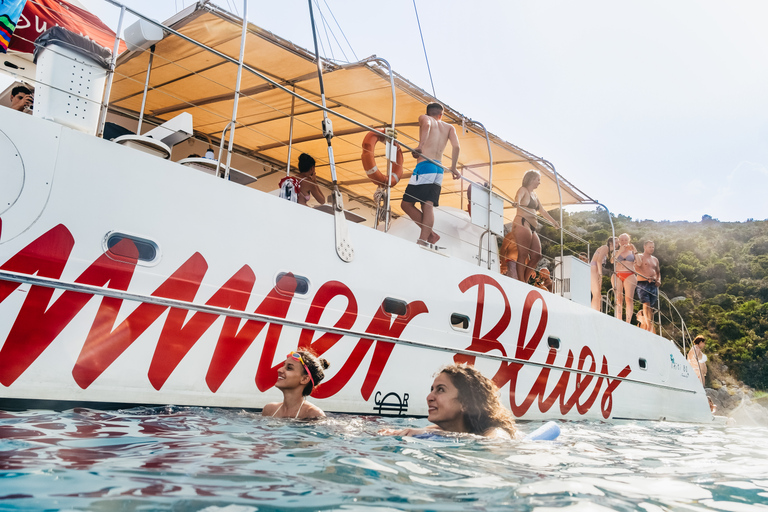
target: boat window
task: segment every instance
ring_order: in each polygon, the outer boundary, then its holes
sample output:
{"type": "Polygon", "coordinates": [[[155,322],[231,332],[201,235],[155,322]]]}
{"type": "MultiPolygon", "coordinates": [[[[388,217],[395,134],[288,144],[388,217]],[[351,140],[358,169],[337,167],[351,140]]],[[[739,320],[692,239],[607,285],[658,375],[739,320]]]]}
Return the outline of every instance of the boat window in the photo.
{"type": "Polygon", "coordinates": [[[463,330],[465,331],[469,329],[470,321],[469,317],[466,315],[455,313],[451,315],[451,328],[458,330],[463,330]]]}
{"type": "Polygon", "coordinates": [[[309,282],[308,278],[298,275],[293,275],[293,277],[296,281],[296,287],[295,291],[290,289],[287,280],[285,282],[282,278],[289,274],[286,272],[279,272],[276,277],[276,286],[277,290],[285,294],[306,295],[309,290],[309,282]]]}
{"type": "Polygon", "coordinates": [[[407,303],[404,301],[388,297],[383,300],[382,305],[382,309],[387,313],[394,315],[403,316],[407,314],[407,303]]]}
{"type": "Polygon", "coordinates": [[[556,337],[551,336],[549,337],[548,338],[548,346],[556,350],[560,348],[560,339],[556,337]]]}
{"type": "Polygon", "coordinates": [[[159,251],[158,245],[153,241],[143,238],[118,232],[112,232],[107,235],[106,240],[106,251],[109,256],[121,261],[128,260],[133,261],[137,260],[146,263],[153,263],[158,259],[159,251]],[[126,240],[133,243],[119,243],[126,240]]]}
{"type": "Polygon", "coordinates": [[[639,358],[639,362],[638,360],[640,370],[641,369],[647,369],[647,363],[646,359],[642,358],[639,358]]]}

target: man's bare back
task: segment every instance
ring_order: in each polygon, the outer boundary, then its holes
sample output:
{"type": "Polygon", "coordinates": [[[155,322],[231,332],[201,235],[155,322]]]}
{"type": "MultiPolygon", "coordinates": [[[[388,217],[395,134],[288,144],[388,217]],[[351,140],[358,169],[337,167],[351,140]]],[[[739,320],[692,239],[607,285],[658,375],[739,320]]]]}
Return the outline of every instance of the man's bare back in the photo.
{"type": "Polygon", "coordinates": [[[451,141],[452,149],[450,170],[454,179],[460,178],[457,168],[460,145],[454,126],[442,121],[443,107],[435,102],[427,105],[426,114],[419,116],[419,144],[412,154],[418,161],[404,194],[401,204],[403,210],[420,228],[420,235],[416,243],[427,246],[435,244],[441,237],[433,231],[434,219],[434,207],[439,206],[439,198],[444,169],[441,164],[442,156],[448,141],[451,141]],[[421,203],[422,209],[417,208],[416,203],[421,203]]]}
{"type": "Polygon", "coordinates": [[[455,128],[451,125],[441,120],[442,114],[434,116],[423,114],[419,117],[419,144],[413,154],[419,163],[429,158],[440,163],[446,146],[449,140],[452,145],[452,160],[450,169],[455,178],[459,177],[456,168],[460,147],[455,128]]]}

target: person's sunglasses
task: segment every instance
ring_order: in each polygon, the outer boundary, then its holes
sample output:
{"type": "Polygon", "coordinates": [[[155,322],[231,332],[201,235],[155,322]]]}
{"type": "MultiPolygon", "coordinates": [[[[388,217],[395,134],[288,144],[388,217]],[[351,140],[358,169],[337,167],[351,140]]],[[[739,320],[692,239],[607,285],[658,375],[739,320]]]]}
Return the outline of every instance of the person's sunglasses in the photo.
{"type": "Polygon", "coordinates": [[[307,374],[308,374],[313,385],[313,388],[315,385],[314,380],[311,373],[308,368],[301,355],[295,351],[291,351],[288,355],[287,358],[292,358],[300,363],[304,368],[307,374]]]}

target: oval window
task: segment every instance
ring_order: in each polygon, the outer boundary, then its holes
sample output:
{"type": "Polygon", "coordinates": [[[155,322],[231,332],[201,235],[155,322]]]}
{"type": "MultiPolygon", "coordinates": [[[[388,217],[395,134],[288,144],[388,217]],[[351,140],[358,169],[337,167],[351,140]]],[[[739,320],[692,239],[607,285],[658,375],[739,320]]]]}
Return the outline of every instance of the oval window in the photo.
{"type": "Polygon", "coordinates": [[[118,232],[114,232],[107,236],[106,243],[107,253],[111,256],[120,261],[139,261],[147,263],[153,262],[158,258],[159,248],[155,242],[139,237],[118,232]]]}
{"type": "Polygon", "coordinates": [[[466,331],[469,327],[470,321],[469,317],[466,315],[455,313],[451,315],[451,326],[453,329],[466,331]]]}
{"type": "Polygon", "coordinates": [[[407,315],[407,303],[404,301],[388,297],[383,300],[382,305],[382,309],[387,313],[392,315],[403,316],[407,315]]]}
{"type": "Polygon", "coordinates": [[[309,282],[308,278],[301,276],[292,274],[288,272],[280,272],[276,278],[276,288],[281,292],[286,294],[305,295],[309,292],[309,282]],[[287,276],[292,276],[296,283],[295,290],[294,290],[290,279],[283,279],[287,276]]]}

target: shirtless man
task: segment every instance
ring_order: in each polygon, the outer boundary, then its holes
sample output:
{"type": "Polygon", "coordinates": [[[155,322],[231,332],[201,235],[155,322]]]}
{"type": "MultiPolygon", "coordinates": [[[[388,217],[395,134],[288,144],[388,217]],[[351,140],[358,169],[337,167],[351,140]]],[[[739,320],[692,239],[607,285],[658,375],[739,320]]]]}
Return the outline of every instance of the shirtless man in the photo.
{"type": "Polygon", "coordinates": [[[434,207],[438,207],[444,170],[442,166],[432,163],[429,159],[440,162],[448,140],[452,146],[452,158],[450,170],[455,180],[461,176],[456,169],[460,150],[460,144],[454,127],[442,121],[443,107],[436,103],[427,104],[426,115],[419,116],[419,144],[412,154],[418,161],[405,192],[401,205],[403,211],[422,229],[417,243],[425,246],[436,243],[440,237],[432,229],[434,222],[434,207]],[[416,203],[422,203],[422,210],[417,209],[416,203]]]}
{"type": "Polygon", "coordinates": [[[635,256],[634,268],[637,275],[637,294],[643,308],[643,315],[646,320],[644,328],[649,331],[653,332],[653,312],[658,306],[658,289],[661,282],[660,267],[658,259],[653,254],[655,247],[655,243],[649,240],[644,243],[644,252],[635,256]]]}

